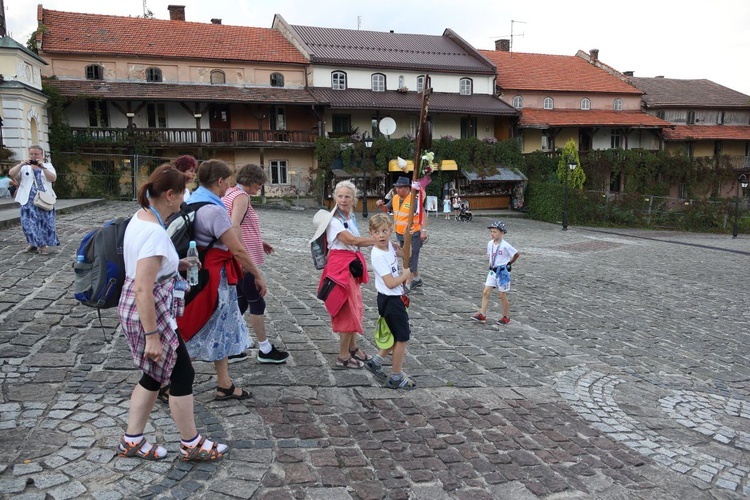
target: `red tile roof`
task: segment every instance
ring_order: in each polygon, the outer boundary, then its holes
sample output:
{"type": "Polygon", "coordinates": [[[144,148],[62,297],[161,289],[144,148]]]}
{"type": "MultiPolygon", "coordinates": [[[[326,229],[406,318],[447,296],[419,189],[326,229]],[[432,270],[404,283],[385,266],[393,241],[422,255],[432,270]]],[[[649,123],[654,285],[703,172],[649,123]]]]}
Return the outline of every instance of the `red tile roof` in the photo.
{"type": "Polygon", "coordinates": [[[504,90],[535,90],[565,92],[591,92],[640,95],[641,91],[616,77],[576,56],[554,55],[510,52],[489,50],[479,51],[497,66],[497,86],[504,90]]]}
{"type": "Polygon", "coordinates": [[[128,55],[144,57],[177,58],[279,63],[309,64],[296,48],[277,31],[269,28],[246,27],[192,22],[65,12],[42,9],[42,24],[46,27],[42,40],[43,53],[56,53],[98,55],[128,55]]]}
{"type": "Polygon", "coordinates": [[[665,128],[674,126],[668,122],[643,112],[632,112],[605,110],[555,110],[529,109],[523,108],[519,127],[524,128],[577,127],[592,127],[597,126],[643,128],[665,128]]]}
{"type": "Polygon", "coordinates": [[[714,126],[692,125],[678,125],[672,130],[665,130],[665,139],[673,141],[704,140],[750,140],[750,126],[734,125],[735,126],[718,125],[714,126]]]}
{"type": "Polygon", "coordinates": [[[181,101],[224,102],[259,102],[271,104],[313,104],[317,102],[307,89],[288,89],[272,87],[261,88],[255,87],[251,88],[227,85],[198,85],[134,82],[116,82],[96,80],[68,80],[46,79],[46,83],[58,89],[63,97],[77,97],[84,96],[95,99],[181,101]]]}

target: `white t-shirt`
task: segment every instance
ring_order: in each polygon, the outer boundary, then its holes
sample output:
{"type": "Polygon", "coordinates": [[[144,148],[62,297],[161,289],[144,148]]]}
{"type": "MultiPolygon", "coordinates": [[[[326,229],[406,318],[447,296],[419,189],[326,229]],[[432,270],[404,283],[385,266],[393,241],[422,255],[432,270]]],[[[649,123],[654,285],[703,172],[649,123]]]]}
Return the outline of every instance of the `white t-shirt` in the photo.
{"type": "Polygon", "coordinates": [[[191,193],[189,189],[187,188],[186,187],[184,194],[183,201],[183,202],[188,204],[191,193]]]}
{"type": "Polygon", "coordinates": [[[512,246],[503,239],[499,244],[495,244],[494,240],[490,240],[487,245],[487,252],[486,254],[488,258],[490,267],[494,267],[503,266],[507,264],[517,252],[512,246]]]}
{"type": "Polygon", "coordinates": [[[125,231],[123,250],[126,276],[134,279],[138,260],[155,256],[162,256],[161,265],[157,273],[157,279],[172,276],[178,272],[179,258],[173,243],[165,230],[160,224],[139,219],[140,209],[132,218],[125,231]]]}
{"type": "Polygon", "coordinates": [[[374,246],[371,251],[371,264],[373,268],[375,276],[375,283],[377,291],[385,295],[398,296],[402,295],[402,285],[398,285],[395,289],[388,288],[383,279],[383,276],[390,275],[394,277],[399,277],[399,269],[396,252],[391,242],[388,242],[388,251],[381,250],[374,246]]]}
{"type": "Polygon", "coordinates": [[[358,251],[359,247],[355,245],[346,245],[338,239],[338,234],[344,231],[348,231],[353,235],[359,237],[360,233],[356,221],[356,216],[353,212],[346,218],[342,221],[343,214],[337,210],[327,227],[326,232],[326,236],[329,250],[341,250],[358,251]]]}

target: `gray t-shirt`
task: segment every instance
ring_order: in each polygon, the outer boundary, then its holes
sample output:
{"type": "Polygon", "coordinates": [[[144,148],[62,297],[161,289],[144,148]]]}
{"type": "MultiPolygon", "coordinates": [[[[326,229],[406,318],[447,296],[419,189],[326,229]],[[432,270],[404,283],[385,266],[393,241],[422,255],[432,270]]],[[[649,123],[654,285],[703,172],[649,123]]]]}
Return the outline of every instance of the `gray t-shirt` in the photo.
{"type": "Polygon", "coordinates": [[[229,249],[219,240],[225,232],[232,229],[232,222],[225,207],[211,204],[200,207],[196,213],[194,225],[194,234],[197,247],[207,247],[215,237],[217,241],[212,248],[227,250],[229,249]]]}

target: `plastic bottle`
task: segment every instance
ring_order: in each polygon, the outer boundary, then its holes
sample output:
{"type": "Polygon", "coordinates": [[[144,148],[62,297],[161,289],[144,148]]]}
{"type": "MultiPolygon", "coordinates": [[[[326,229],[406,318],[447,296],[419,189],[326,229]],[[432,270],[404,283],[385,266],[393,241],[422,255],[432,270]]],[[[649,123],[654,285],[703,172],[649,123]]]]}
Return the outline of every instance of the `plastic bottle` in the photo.
{"type": "MultiPolygon", "coordinates": [[[[191,265],[187,272],[187,279],[188,283],[192,286],[197,285],[199,281],[198,272],[198,264],[194,265],[191,265]]],[[[189,248],[187,252],[187,257],[189,258],[193,257],[197,260],[199,257],[195,241],[190,241],[189,248]]]]}
{"type": "Polygon", "coordinates": [[[83,255],[77,255],[77,263],[79,263],[80,264],[85,262],[85,256],[83,255]]]}

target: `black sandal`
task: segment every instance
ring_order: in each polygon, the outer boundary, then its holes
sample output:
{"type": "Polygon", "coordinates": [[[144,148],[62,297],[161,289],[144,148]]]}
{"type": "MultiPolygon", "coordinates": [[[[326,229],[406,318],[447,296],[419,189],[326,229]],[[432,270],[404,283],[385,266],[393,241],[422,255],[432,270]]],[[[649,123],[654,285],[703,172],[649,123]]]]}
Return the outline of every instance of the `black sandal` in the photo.
{"type": "Polygon", "coordinates": [[[241,390],[241,394],[237,395],[234,392],[236,388],[233,383],[230,388],[224,388],[217,386],[216,391],[224,394],[221,396],[216,396],[215,399],[217,401],[223,401],[235,399],[238,400],[244,400],[250,398],[252,395],[252,393],[244,389],[241,390]]]}
{"type": "Polygon", "coordinates": [[[169,392],[170,388],[170,384],[168,384],[159,389],[157,399],[162,402],[166,404],[169,404],[169,398],[170,394],[169,392]]]}

